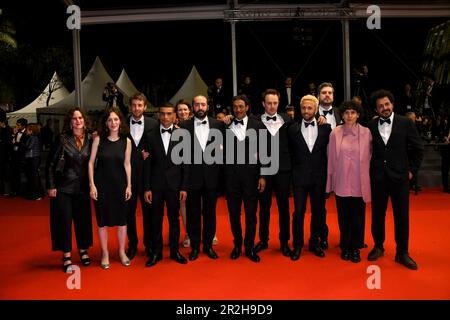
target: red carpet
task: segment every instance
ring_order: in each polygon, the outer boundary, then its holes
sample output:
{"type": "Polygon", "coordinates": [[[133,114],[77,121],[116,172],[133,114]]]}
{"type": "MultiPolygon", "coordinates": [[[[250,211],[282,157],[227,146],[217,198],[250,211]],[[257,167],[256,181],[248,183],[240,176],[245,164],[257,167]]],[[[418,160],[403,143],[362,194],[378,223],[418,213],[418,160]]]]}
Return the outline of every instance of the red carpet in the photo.
{"type": "MultiPolygon", "coordinates": [[[[153,268],[144,268],[145,260],[141,243],[139,256],[132,261],[132,266],[128,268],[122,266],[116,257],[117,246],[115,229],[110,230],[110,254],[113,258],[110,270],[102,270],[99,265],[100,252],[96,233],[94,236],[94,248],[90,250],[93,265],[81,268],[81,290],[68,290],[66,284],[68,276],[61,271],[61,255],[50,251],[48,199],[40,201],[29,201],[18,198],[0,198],[1,247],[0,252],[0,299],[178,299],[182,300],[197,299],[287,299],[450,299],[450,196],[437,190],[425,190],[417,196],[411,195],[410,236],[410,253],[419,265],[419,271],[412,271],[394,262],[395,247],[393,228],[392,212],[388,211],[386,249],[385,256],[375,263],[381,268],[381,289],[367,289],[367,267],[374,263],[367,262],[367,255],[373,244],[370,232],[370,208],[367,208],[366,231],[366,242],[370,248],[362,250],[363,262],[355,264],[341,260],[339,256],[337,219],[334,199],[330,199],[327,204],[328,214],[327,219],[330,229],[330,246],[323,260],[304,250],[302,257],[296,263],[282,256],[279,249],[276,205],[272,211],[270,248],[261,253],[261,263],[256,264],[244,257],[234,261],[228,257],[232,248],[232,238],[224,198],[218,201],[218,235],[219,243],[215,248],[220,258],[214,261],[202,254],[198,260],[184,265],[179,265],[168,258],[168,246],[165,247],[164,259],[153,268]]],[[[142,235],[142,218],[139,212],[138,223],[142,235]]],[[[190,249],[181,248],[181,252],[187,256],[190,249]]],[[[74,250],[74,263],[80,262],[74,250]]],[[[305,232],[305,241],[309,236],[309,227],[305,232]]],[[[309,226],[309,213],[304,224],[309,226]]],[[[165,243],[169,237],[165,229],[165,243]]]]}

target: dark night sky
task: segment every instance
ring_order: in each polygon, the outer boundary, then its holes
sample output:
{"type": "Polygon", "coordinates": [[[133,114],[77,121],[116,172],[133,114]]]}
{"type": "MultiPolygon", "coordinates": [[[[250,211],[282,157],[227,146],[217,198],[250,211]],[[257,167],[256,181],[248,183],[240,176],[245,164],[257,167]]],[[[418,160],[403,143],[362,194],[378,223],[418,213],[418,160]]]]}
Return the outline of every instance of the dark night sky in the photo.
{"type": "MultiPolygon", "coordinates": [[[[215,76],[222,74],[231,87],[231,58],[230,25],[222,21],[181,21],[88,26],[83,26],[81,32],[81,45],[83,78],[93,62],[95,56],[99,56],[112,78],[117,79],[123,66],[137,87],[150,95],[150,101],[154,93],[151,89],[158,85],[159,100],[171,97],[183,82],[193,63],[208,83],[212,82],[215,76]]],[[[237,23],[238,75],[249,73],[262,89],[281,83],[284,75],[298,76],[297,85],[302,89],[310,79],[316,82],[329,81],[335,84],[337,92],[336,100],[342,100],[342,63],[341,24],[336,21],[288,21],[284,22],[257,22],[237,23]],[[301,28],[311,29],[312,42],[310,46],[302,47],[296,39],[298,33],[293,30],[301,28]],[[310,54],[322,38],[314,53],[310,54]]],[[[428,30],[446,19],[381,19],[382,29],[373,31],[366,29],[365,20],[352,21],[350,25],[350,35],[352,68],[363,62],[368,63],[371,77],[379,86],[396,89],[408,81],[416,81],[415,76],[405,65],[419,75],[424,45],[428,30]]],[[[16,8],[9,8],[17,27],[17,39],[37,46],[60,45],[71,49],[71,32],[64,27],[67,16],[62,1],[53,1],[55,6],[34,4],[32,8],[20,11],[16,8]]],[[[117,6],[124,1],[97,1],[81,1],[82,5],[95,7],[117,6]]],[[[42,79],[42,83],[35,83],[36,88],[41,88],[49,79],[42,79]]],[[[73,84],[66,80],[69,90],[73,89],[73,84]]],[[[126,1],[130,5],[142,2],[126,1]]],[[[164,4],[177,2],[167,0],[164,4]]],[[[177,1],[184,4],[188,1],[177,1]]],[[[49,75],[54,70],[48,70],[49,75]]]]}

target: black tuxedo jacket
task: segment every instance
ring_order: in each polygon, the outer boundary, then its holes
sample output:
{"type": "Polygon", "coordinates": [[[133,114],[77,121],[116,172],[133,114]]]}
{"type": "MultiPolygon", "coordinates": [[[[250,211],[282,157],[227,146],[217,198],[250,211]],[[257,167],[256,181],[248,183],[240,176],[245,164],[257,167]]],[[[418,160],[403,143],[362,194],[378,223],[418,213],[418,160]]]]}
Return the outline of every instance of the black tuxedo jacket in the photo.
{"type": "MultiPolygon", "coordinates": [[[[208,189],[214,189],[218,188],[219,180],[219,175],[221,174],[222,164],[205,164],[203,160],[203,152],[200,146],[200,144],[195,134],[194,123],[194,118],[181,122],[179,127],[188,131],[191,139],[191,160],[189,165],[189,178],[187,185],[188,190],[196,190],[200,189],[204,186],[208,189]],[[194,164],[194,150],[200,150],[202,153],[202,164],[194,164]]],[[[208,116],[209,129],[217,129],[222,133],[222,137],[224,137],[225,127],[223,122],[208,116]]],[[[207,146],[214,142],[210,134],[208,138],[207,146]]],[[[225,142],[223,139],[222,148],[225,142]]],[[[211,155],[215,156],[214,151],[211,155]]]]}
{"type": "MultiPolygon", "coordinates": [[[[131,171],[131,180],[133,188],[142,185],[142,181],[143,169],[144,160],[141,151],[143,150],[147,150],[147,137],[150,132],[159,128],[159,123],[154,119],[144,116],[144,131],[140,141],[138,145],[136,145],[130,133],[129,132],[128,137],[131,141],[132,148],[131,151],[131,157],[130,161],[132,170],[131,171]]],[[[130,118],[128,118],[128,123],[130,123],[130,118]]]]}
{"type": "Polygon", "coordinates": [[[153,130],[148,133],[146,139],[149,156],[144,162],[144,191],[162,191],[166,190],[177,191],[182,190],[186,191],[186,188],[189,175],[188,170],[185,165],[175,165],[172,161],[171,156],[171,152],[174,146],[180,142],[170,140],[167,155],[165,152],[164,146],[159,128],[157,130],[153,130]]]}
{"type": "MultiPolygon", "coordinates": [[[[291,162],[291,158],[288,140],[288,129],[291,125],[295,123],[287,114],[283,113],[277,113],[278,116],[281,116],[284,121],[284,123],[280,128],[277,133],[279,146],[279,171],[288,171],[292,169],[291,162]]],[[[269,131],[267,133],[267,140],[268,145],[269,155],[271,155],[272,146],[271,145],[271,135],[269,131]]],[[[255,118],[262,122],[261,117],[263,115],[259,115],[255,118]]]]}
{"type": "MultiPolygon", "coordinates": [[[[250,140],[247,136],[243,142],[239,142],[232,131],[227,133],[229,134],[225,134],[225,142],[224,146],[225,152],[225,156],[228,151],[227,148],[232,145],[235,149],[234,156],[234,161],[230,164],[226,163],[226,159],[224,159],[225,167],[225,176],[238,174],[250,179],[256,176],[261,176],[261,165],[259,157],[259,130],[267,130],[263,123],[253,117],[248,117],[246,132],[250,129],[256,130],[257,136],[256,147],[257,145],[257,160],[256,164],[249,163],[249,157],[254,157],[254,154],[250,154],[249,147],[250,140]],[[246,164],[237,164],[236,145],[238,143],[245,143],[246,164]],[[226,140],[232,138],[233,138],[233,143],[226,140]]],[[[228,131],[232,129],[226,129],[228,131]]]]}
{"type": "MultiPolygon", "coordinates": [[[[288,104],[288,98],[287,91],[285,86],[283,86],[278,89],[278,90],[280,94],[280,99],[279,108],[281,108],[281,110],[284,110],[288,104]]],[[[296,107],[296,109],[299,103],[299,98],[296,94],[296,88],[292,86],[291,89],[291,101],[290,105],[296,107]]]]}
{"type": "Polygon", "coordinates": [[[289,127],[288,132],[289,147],[292,158],[293,178],[294,187],[307,186],[313,184],[324,184],[325,186],[327,175],[327,148],[331,131],[331,126],[328,124],[318,126],[318,135],[312,151],[310,151],[304,138],[301,131],[302,122],[297,122],[289,127]]]}
{"type": "MultiPolygon", "coordinates": [[[[339,109],[338,107],[332,107],[333,115],[335,119],[336,123],[336,125],[340,125],[342,121],[342,120],[339,109]]],[[[318,110],[318,112],[316,112],[320,115],[318,110]]]]}
{"type": "Polygon", "coordinates": [[[380,180],[385,173],[388,178],[396,182],[403,182],[408,180],[408,170],[416,174],[422,162],[424,149],[422,141],[418,134],[415,124],[409,118],[395,114],[394,115],[391,134],[386,146],[378,130],[378,117],[372,120],[369,124],[369,128],[372,134],[373,140],[372,144],[373,148],[371,162],[370,173],[372,181],[380,180]]]}

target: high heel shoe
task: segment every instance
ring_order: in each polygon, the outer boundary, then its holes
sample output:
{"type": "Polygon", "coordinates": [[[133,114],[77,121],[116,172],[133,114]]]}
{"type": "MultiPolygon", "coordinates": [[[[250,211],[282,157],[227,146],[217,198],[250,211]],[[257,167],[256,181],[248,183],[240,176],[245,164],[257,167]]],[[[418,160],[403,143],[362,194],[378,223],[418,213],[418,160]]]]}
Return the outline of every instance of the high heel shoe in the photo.
{"type": "Polygon", "coordinates": [[[128,258],[127,256],[125,260],[122,260],[121,256],[120,258],[122,265],[127,267],[131,265],[131,263],[129,259],[128,258]]]}
{"type": "Polygon", "coordinates": [[[84,266],[89,266],[91,262],[89,255],[87,250],[80,250],[79,253],[81,261],[81,264],[84,266]]]}
{"type": "Polygon", "coordinates": [[[62,258],[63,263],[68,262],[66,261],[70,261],[70,263],[66,264],[63,264],[63,271],[66,273],[72,273],[73,270],[71,261],[71,257],[70,256],[68,257],[63,257],[63,260],[62,258]]]}
{"type": "Polygon", "coordinates": [[[109,258],[107,263],[105,263],[102,261],[104,260],[102,257],[101,264],[101,268],[105,270],[109,269],[110,267],[109,258]]]}

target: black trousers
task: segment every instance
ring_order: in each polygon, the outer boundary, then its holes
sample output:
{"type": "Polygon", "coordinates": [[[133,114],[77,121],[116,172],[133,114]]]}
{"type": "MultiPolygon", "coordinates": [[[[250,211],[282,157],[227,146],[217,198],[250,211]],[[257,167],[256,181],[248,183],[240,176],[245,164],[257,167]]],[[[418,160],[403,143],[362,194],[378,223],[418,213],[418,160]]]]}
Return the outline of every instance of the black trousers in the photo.
{"type": "Polygon", "coordinates": [[[450,160],[450,145],[444,145],[446,146],[441,146],[441,175],[443,188],[444,192],[449,190],[449,180],[450,160]]]}
{"type": "Polygon", "coordinates": [[[144,192],[138,188],[132,190],[132,195],[130,199],[126,202],[127,218],[127,225],[128,247],[132,247],[137,248],[139,240],[138,240],[136,220],[136,211],[139,198],[141,204],[143,219],[143,231],[144,245],[146,250],[150,250],[152,243],[151,231],[152,229],[152,220],[151,215],[152,209],[152,205],[145,202],[144,197],[144,192]]]}
{"type": "Polygon", "coordinates": [[[180,208],[179,195],[179,191],[166,190],[162,191],[152,191],[152,202],[153,206],[152,223],[152,250],[154,254],[158,254],[162,252],[163,248],[163,228],[164,206],[166,205],[169,224],[169,244],[171,253],[178,251],[179,247],[180,229],[180,225],[179,212],[180,208]]]}
{"type": "Polygon", "coordinates": [[[298,247],[301,248],[304,244],[304,220],[306,209],[308,195],[310,196],[311,210],[311,216],[310,233],[309,246],[314,247],[318,246],[320,234],[324,228],[326,212],[325,209],[325,185],[321,184],[310,184],[312,185],[298,187],[294,187],[294,212],[292,225],[293,243],[294,248],[298,247]]]}
{"type": "Polygon", "coordinates": [[[92,227],[91,204],[89,193],[69,194],[58,192],[56,198],[50,198],[50,223],[52,247],[53,251],[71,252],[72,248],[72,220],[74,225],[77,247],[79,249],[86,249],[92,246],[93,242],[92,227]]]}
{"type": "Polygon", "coordinates": [[[340,235],[340,246],[342,250],[350,250],[363,248],[364,240],[365,216],[365,204],[362,197],[341,197],[336,195],[336,201],[338,220],[340,235]]]}
{"type": "Polygon", "coordinates": [[[217,191],[216,189],[208,189],[204,188],[200,190],[192,190],[188,192],[186,203],[186,210],[187,228],[192,249],[198,249],[202,241],[203,246],[207,248],[212,246],[213,239],[216,232],[216,213],[217,191]],[[202,217],[203,219],[203,230],[202,227],[202,217]]]}
{"type": "Polygon", "coordinates": [[[22,183],[22,175],[25,171],[25,162],[24,158],[18,155],[17,152],[13,152],[13,155],[11,161],[11,185],[12,193],[15,194],[19,194],[17,195],[23,194],[25,188],[24,187],[22,183]]]}
{"type": "Polygon", "coordinates": [[[281,244],[287,244],[290,239],[290,224],[289,201],[289,197],[291,173],[290,171],[283,171],[271,176],[266,176],[266,183],[264,192],[259,194],[259,200],[260,208],[259,215],[260,219],[259,230],[259,239],[264,242],[269,242],[270,209],[272,204],[272,192],[274,191],[276,196],[279,218],[279,239],[281,244]]]}
{"type": "Polygon", "coordinates": [[[396,249],[398,254],[408,253],[409,229],[409,181],[399,182],[401,183],[392,181],[384,175],[381,177],[377,177],[376,181],[372,177],[372,224],[371,229],[373,238],[375,243],[375,247],[382,248],[385,240],[385,220],[389,196],[391,199],[393,210],[395,235],[395,239],[397,247],[396,249]]]}
{"type": "Polygon", "coordinates": [[[256,234],[257,216],[258,191],[257,189],[259,176],[249,178],[237,174],[235,175],[228,175],[226,178],[226,196],[230,222],[235,246],[241,247],[243,242],[246,249],[253,249],[256,234]],[[243,241],[241,219],[241,210],[242,202],[244,203],[245,223],[245,236],[243,241]]]}
{"type": "Polygon", "coordinates": [[[27,186],[25,195],[27,199],[34,200],[42,196],[42,187],[39,173],[40,157],[31,157],[25,159],[26,186],[27,186]]]}

